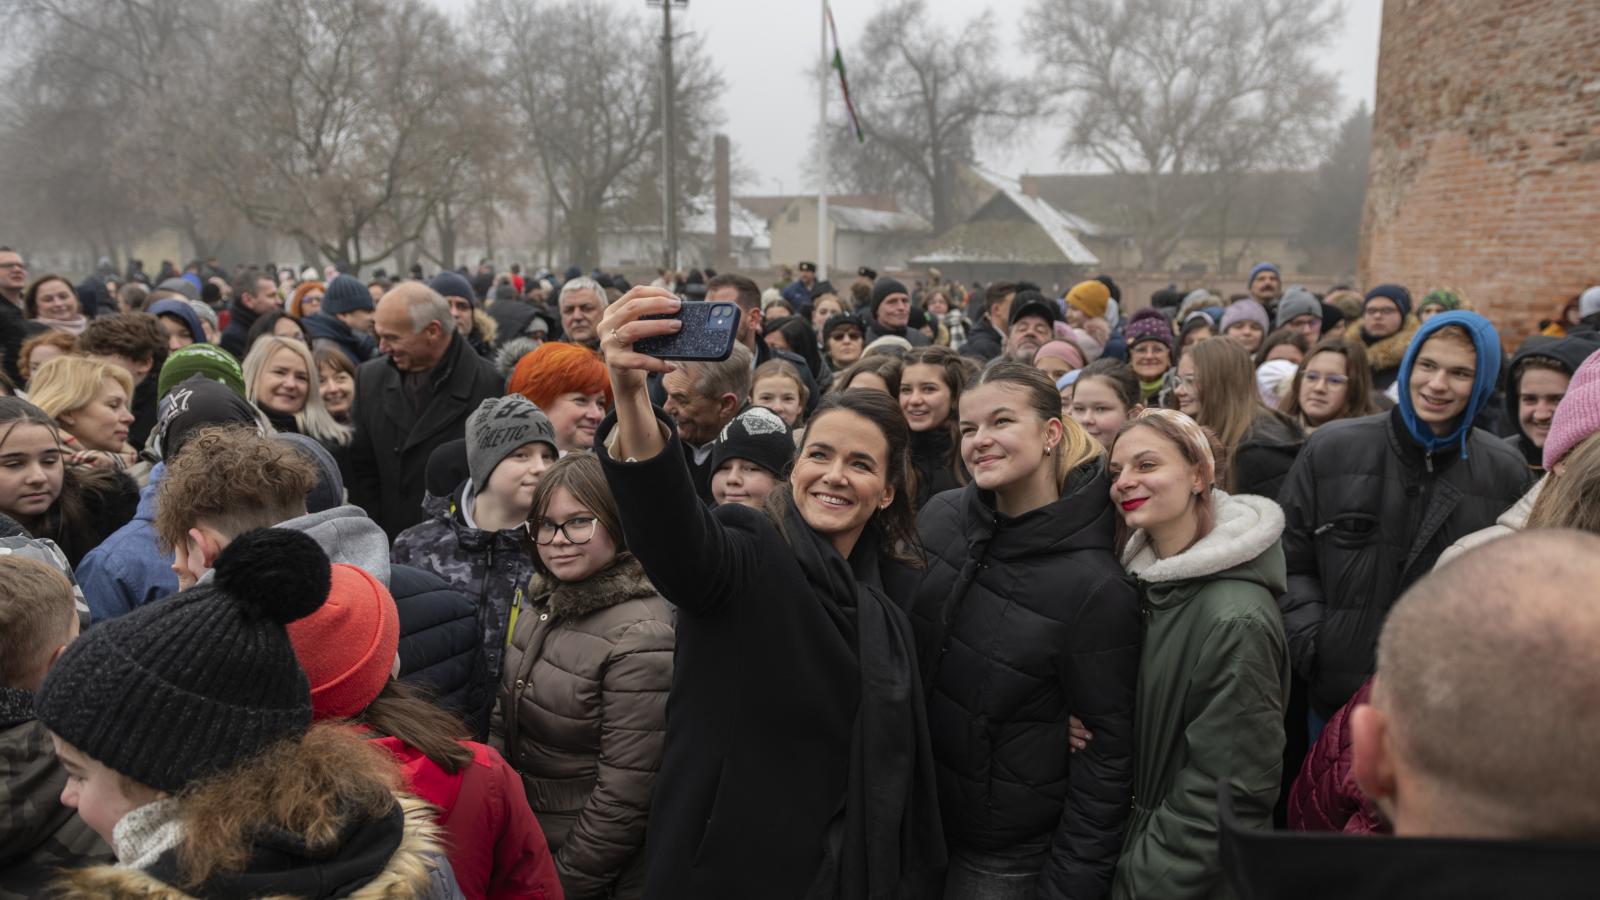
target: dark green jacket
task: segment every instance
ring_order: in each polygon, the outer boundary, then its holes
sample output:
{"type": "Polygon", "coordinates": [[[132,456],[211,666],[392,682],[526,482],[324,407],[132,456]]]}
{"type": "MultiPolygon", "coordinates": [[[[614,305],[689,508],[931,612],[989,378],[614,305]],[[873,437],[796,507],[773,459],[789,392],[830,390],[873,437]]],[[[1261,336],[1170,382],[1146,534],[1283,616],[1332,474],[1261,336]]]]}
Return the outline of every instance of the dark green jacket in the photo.
{"type": "Polygon", "coordinates": [[[1158,561],[1141,531],[1135,533],[1124,554],[1124,565],[1139,580],[1146,624],[1135,716],[1137,748],[1134,809],[1112,891],[1115,898],[1146,900],[1229,897],[1218,858],[1217,785],[1225,777],[1233,786],[1236,814],[1247,827],[1268,829],[1279,788],[1289,676],[1288,651],[1275,598],[1286,586],[1285,561],[1279,542],[1284,519],[1275,502],[1256,496],[1231,497],[1219,491],[1214,494],[1217,522],[1212,531],[1181,554],[1158,561]]]}

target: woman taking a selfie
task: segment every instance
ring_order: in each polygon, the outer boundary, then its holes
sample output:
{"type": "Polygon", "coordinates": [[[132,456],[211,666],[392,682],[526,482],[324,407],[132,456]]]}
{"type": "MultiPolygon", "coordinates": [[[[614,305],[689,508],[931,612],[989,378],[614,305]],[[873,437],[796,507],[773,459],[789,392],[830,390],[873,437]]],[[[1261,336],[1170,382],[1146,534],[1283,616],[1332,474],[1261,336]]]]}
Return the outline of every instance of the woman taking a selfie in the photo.
{"type": "Polygon", "coordinates": [[[639,286],[608,307],[598,329],[617,404],[597,435],[596,450],[617,503],[624,539],[661,595],[678,607],[677,655],[665,750],[647,837],[647,895],[653,898],[723,896],[924,897],[936,892],[944,855],[933,769],[909,622],[882,586],[892,566],[914,554],[915,535],[906,488],[908,430],[894,398],[877,392],[853,391],[826,396],[810,419],[791,473],[760,512],[734,503],[709,510],[698,498],[672,421],[649,403],[644,373],[671,371],[672,364],[633,351],[635,340],[678,331],[679,319],[640,320],[642,316],[677,313],[681,301],[665,290],[639,286]]]}

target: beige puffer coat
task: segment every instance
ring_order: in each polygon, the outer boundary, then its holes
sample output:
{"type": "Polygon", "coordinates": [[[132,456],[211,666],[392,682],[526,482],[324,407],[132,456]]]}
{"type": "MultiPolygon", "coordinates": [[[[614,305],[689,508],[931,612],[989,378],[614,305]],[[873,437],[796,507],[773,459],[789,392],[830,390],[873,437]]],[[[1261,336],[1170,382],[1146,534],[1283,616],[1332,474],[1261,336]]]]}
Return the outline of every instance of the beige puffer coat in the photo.
{"type": "Polygon", "coordinates": [[[623,553],[610,565],[581,583],[566,584],[535,575],[529,602],[518,612],[502,673],[502,684],[492,726],[493,743],[522,777],[528,800],[546,834],[567,898],[641,896],[647,816],[665,743],[667,702],[673,672],[674,614],[631,554],[623,553]]]}

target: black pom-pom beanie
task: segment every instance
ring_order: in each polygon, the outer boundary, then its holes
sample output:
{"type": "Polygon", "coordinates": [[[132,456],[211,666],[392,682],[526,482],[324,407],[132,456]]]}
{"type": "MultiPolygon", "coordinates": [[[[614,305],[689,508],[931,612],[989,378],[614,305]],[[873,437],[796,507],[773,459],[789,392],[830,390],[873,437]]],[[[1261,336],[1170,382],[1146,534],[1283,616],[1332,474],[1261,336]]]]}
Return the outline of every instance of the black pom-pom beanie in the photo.
{"type": "Polygon", "coordinates": [[[315,611],[326,598],[330,585],[329,561],[316,542],[302,533],[263,528],[238,537],[217,559],[214,580],[95,626],[71,644],[51,670],[35,700],[37,716],[49,730],[84,753],[133,780],[162,791],[176,792],[198,779],[230,770],[282,739],[303,734],[313,720],[309,687],[284,626],[315,611]]]}

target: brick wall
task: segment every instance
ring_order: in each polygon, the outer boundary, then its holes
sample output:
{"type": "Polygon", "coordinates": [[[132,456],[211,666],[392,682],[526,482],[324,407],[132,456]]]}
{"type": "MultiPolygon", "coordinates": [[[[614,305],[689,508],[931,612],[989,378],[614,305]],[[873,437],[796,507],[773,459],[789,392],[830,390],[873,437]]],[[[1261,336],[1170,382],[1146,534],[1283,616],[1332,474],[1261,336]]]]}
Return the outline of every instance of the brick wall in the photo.
{"type": "Polygon", "coordinates": [[[1365,285],[1398,280],[1418,296],[1436,286],[1456,286],[1495,321],[1512,346],[1581,289],[1600,282],[1600,2],[1584,0],[1384,0],[1373,143],[1363,227],[1360,278],[1365,285]]]}

